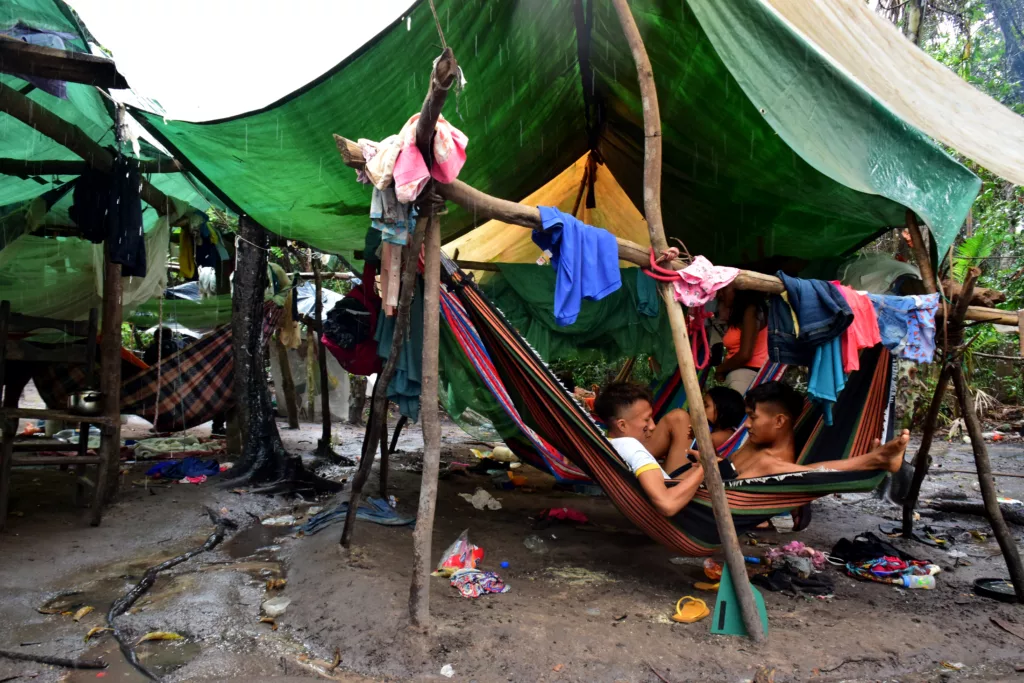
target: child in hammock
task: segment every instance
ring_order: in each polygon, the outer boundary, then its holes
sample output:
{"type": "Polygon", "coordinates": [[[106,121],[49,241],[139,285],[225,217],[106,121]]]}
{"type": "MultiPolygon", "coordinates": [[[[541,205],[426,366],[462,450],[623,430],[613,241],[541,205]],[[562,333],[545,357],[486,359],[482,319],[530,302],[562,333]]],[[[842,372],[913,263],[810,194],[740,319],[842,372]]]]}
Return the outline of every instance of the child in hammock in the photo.
{"type": "Polygon", "coordinates": [[[717,449],[733,435],[745,416],[746,408],[742,394],[734,389],[727,386],[719,386],[709,389],[705,394],[703,400],[706,415],[711,426],[711,437],[713,445],[717,449]]]}

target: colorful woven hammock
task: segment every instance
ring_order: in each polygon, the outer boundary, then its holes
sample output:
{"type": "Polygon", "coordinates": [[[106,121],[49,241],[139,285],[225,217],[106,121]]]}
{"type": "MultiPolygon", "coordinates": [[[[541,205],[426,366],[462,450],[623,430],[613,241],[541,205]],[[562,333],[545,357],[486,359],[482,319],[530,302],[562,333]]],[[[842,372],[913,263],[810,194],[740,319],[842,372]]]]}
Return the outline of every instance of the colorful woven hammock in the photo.
{"type": "MultiPolygon", "coordinates": [[[[720,544],[707,490],[701,489],[687,507],[670,519],[660,514],[649,501],[638,481],[585,410],[568,394],[544,363],[453,261],[443,256],[445,282],[458,299],[488,355],[509,405],[536,437],[602,487],[619,510],[651,538],[683,554],[696,556],[709,555],[720,544]]],[[[834,409],[835,423],[827,428],[810,407],[798,421],[796,435],[802,465],[862,455],[870,450],[873,438],[891,439],[893,429],[894,367],[890,355],[881,346],[863,351],[860,370],[852,374],[834,409]]],[[[884,476],[883,472],[812,471],[728,482],[726,493],[738,532],[746,531],[776,514],[789,511],[830,493],[873,490],[884,476]]]]}

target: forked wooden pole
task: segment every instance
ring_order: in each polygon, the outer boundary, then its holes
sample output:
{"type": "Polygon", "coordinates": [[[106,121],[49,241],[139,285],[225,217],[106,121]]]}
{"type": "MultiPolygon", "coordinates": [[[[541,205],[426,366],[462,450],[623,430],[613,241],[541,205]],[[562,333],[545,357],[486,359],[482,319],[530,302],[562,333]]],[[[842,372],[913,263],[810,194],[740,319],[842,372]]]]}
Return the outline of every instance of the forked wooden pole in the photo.
{"type": "Polygon", "coordinates": [[[416,526],[413,533],[414,563],[410,592],[410,618],[414,627],[425,629],[429,624],[429,602],[431,562],[431,543],[438,485],[441,431],[438,412],[438,376],[440,257],[440,236],[439,219],[434,215],[429,221],[424,253],[424,326],[420,415],[424,444],[423,468],[416,526]]]}
{"type": "MultiPolygon", "coordinates": [[[[922,440],[917,454],[914,459],[914,474],[903,503],[902,535],[910,539],[913,535],[913,514],[919,498],[921,487],[931,465],[930,450],[936,427],[938,415],[951,374],[952,365],[960,362],[959,352],[947,350],[948,356],[943,356],[939,379],[934,391],[932,400],[922,428],[922,440]]],[[[967,273],[958,298],[947,324],[947,333],[959,343],[962,339],[963,321],[980,271],[976,268],[971,268],[967,273]]]]}
{"type": "MultiPolygon", "coordinates": [[[[746,632],[756,642],[763,642],[765,637],[746,570],[745,561],[739,544],[719,470],[701,395],[701,390],[690,348],[684,315],[668,283],[659,283],[659,288],[666,305],[681,376],[687,396],[691,421],[698,445],[707,488],[710,494],[717,528],[735,589],[746,632]]],[[[636,64],[642,102],[645,138],[643,191],[645,215],[648,225],[652,247],[659,252],[667,248],[660,203],[662,164],[662,141],[660,115],[652,67],[638,29],[626,0],[612,0],[636,64]]]]}
{"type": "Polygon", "coordinates": [[[913,210],[906,209],[906,225],[912,241],[912,247],[926,292],[931,293],[939,292],[938,285],[929,253],[924,244],[923,234],[913,210]]]}

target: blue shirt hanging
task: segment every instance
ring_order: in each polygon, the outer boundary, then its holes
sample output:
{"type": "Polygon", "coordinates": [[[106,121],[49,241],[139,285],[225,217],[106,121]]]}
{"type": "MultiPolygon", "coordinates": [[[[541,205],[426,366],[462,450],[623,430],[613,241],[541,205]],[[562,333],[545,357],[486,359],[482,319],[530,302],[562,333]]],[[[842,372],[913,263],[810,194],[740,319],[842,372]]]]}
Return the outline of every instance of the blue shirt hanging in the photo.
{"type": "Polygon", "coordinates": [[[582,299],[600,300],[621,287],[617,241],[608,231],[590,226],[554,207],[539,207],[543,230],[533,230],[532,239],[542,249],[552,253],[552,266],[556,269],[554,309],[556,323],[561,326],[571,325],[578,317],[582,299]]]}

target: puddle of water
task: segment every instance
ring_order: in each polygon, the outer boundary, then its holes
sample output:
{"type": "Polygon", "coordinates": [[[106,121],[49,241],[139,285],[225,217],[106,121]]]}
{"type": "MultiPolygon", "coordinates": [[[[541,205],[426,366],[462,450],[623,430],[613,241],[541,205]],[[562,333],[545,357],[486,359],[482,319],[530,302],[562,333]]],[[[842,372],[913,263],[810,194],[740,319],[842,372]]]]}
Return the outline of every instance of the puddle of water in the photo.
{"type": "MultiPolygon", "coordinates": [[[[158,676],[162,677],[187,664],[201,653],[201,647],[199,643],[184,641],[153,641],[140,644],[136,649],[140,660],[149,670],[158,676]]],[[[104,678],[119,683],[151,683],[148,679],[125,660],[115,640],[109,636],[81,656],[86,659],[101,659],[108,663],[104,678]]],[[[63,680],[71,683],[97,680],[96,671],[76,670],[70,672],[63,680]]]]}
{"type": "Polygon", "coordinates": [[[261,524],[253,524],[239,532],[223,544],[223,551],[234,559],[247,558],[257,554],[269,555],[280,549],[275,543],[275,539],[289,535],[289,530],[285,527],[266,526],[261,524]]]}

